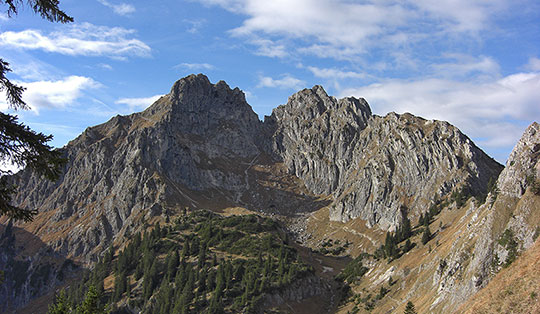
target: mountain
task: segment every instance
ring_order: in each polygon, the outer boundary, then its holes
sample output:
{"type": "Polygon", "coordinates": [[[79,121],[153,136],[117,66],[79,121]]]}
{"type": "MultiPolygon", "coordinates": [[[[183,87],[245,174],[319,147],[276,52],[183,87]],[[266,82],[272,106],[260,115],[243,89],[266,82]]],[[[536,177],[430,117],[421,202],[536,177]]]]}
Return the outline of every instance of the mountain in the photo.
{"type": "MultiPolygon", "coordinates": [[[[413,229],[412,241],[416,246],[395,259],[390,258],[385,261],[373,259],[363,263],[371,268],[353,288],[353,292],[340,313],[351,311],[380,313],[403,312],[408,301],[413,301],[419,313],[460,313],[471,310],[462,303],[473,304],[479,309],[493,308],[476,300],[476,293],[487,285],[489,291],[493,291],[490,282],[500,271],[503,278],[508,276],[508,270],[523,251],[531,247],[540,234],[540,162],[540,125],[535,122],[528,127],[510,155],[506,165],[485,199],[471,198],[458,204],[458,199],[444,201],[424,212],[431,217],[428,223],[419,221],[413,229]],[[427,226],[434,232],[426,243],[422,245],[420,234],[427,226]],[[380,291],[386,291],[381,297],[380,291]]],[[[333,233],[336,238],[336,226],[330,226],[322,236],[333,233]]],[[[532,313],[534,307],[523,306],[519,313],[532,313]]],[[[521,278],[524,279],[535,275],[521,270],[521,278]]],[[[353,224],[338,227],[355,231],[353,224]]],[[[502,279],[498,279],[497,289],[506,289],[500,283],[502,279]]],[[[353,241],[350,234],[339,235],[353,241]]],[[[510,282],[508,289],[517,284],[510,282]]],[[[485,299],[483,292],[479,297],[485,299]]],[[[498,300],[502,304],[507,300],[498,300]]],[[[524,267],[515,265],[520,269],[524,267]]]]}
{"type": "MultiPolygon", "coordinates": [[[[533,146],[526,160],[519,152],[501,174],[503,167],[483,152],[467,137],[447,122],[422,119],[411,114],[390,113],[383,117],[373,115],[365,99],[330,97],[320,85],[297,92],[260,122],[238,88],[232,89],[223,81],[213,84],[203,75],[191,75],[176,82],[169,92],[144,111],[127,116],[116,116],[104,124],[89,128],[62,149],[68,160],[60,181],[47,182],[25,170],[11,179],[20,187],[14,203],[25,208],[40,210],[33,223],[9,225],[3,219],[5,244],[12,247],[2,252],[0,268],[8,275],[17,261],[27,261],[19,279],[6,275],[4,289],[0,289],[0,303],[4,309],[20,307],[39,296],[77,276],[76,268],[93,266],[109,247],[123,248],[133,234],[144,232],[157,223],[166,225],[188,210],[205,209],[224,214],[249,212],[279,220],[299,243],[321,253],[358,256],[363,252],[373,254],[384,241],[385,234],[398,234],[406,219],[413,222],[430,213],[429,224],[435,233],[427,245],[419,245],[422,226],[414,226],[409,238],[418,244],[392,261],[370,256],[356,262],[370,270],[359,283],[351,281],[352,299],[344,298],[342,305],[344,311],[367,297],[357,291],[380,289],[383,280],[402,278],[399,289],[386,287],[405,303],[389,301],[383,296],[374,303],[381,309],[395,309],[412,299],[419,308],[450,309],[483,286],[492,278],[491,260],[495,253],[501,260],[506,258],[508,249],[496,243],[507,228],[526,247],[530,246],[538,222],[525,213],[534,207],[519,202],[528,198],[529,173],[538,158],[534,150],[535,137],[531,134],[520,147],[533,146]],[[38,249],[30,250],[21,243],[25,234],[33,234],[39,241],[38,249]],[[415,291],[431,291],[420,301],[415,291]],[[504,204],[516,204],[513,217],[504,204]],[[449,272],[466,274],[458,280],[449,272]],[[495,181],[500,192],[490,189],[495,181]],[[420,274],[426,278],[410,277],[411,273],[420,274]],[[35,277],[43,272],[48,269],[46,276],[35,277]]],[[[326,266],[337,271],[344,267],[341,261],[329,261],[326,266]]]]}

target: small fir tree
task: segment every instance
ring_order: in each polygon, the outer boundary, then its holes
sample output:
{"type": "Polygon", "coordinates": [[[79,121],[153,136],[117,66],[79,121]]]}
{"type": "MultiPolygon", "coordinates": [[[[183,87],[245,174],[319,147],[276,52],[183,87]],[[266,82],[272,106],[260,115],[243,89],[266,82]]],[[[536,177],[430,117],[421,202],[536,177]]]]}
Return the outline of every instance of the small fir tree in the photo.
{"type": "Polygon", "coordinates": [[[424,244],[424,245],[430,241],[432,236],[431,232],[428,225],[424,229],[424,231],[422,237],[422,244],[424,244]]]}
{"type": "Polygon", "coordinates": [[[404,313],[405,314],[417,314],[417,312],[416,312],[414,304],[410,301],[409,301],[406,306],[404,313]]]}

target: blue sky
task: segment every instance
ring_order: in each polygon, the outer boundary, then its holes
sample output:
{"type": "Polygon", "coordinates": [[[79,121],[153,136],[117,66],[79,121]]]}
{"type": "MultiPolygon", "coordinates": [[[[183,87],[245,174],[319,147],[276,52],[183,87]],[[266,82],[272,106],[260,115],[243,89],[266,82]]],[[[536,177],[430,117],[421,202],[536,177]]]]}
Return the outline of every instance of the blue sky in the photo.
{"type": "MultiPolygon", "coordinates": [[[[87,127],[104,122],[116,114],[127,114],[144,109],[156,98],[168,92],[174,81],[191,73],[205,73],[213,83],[222,80],[245,91],[248,101],[261,118],[298,90],[320,84],[330,95],[365,97],[375,114],[384,115],[391,111],[401,113],[408,112],[430,119],[446,120],[457,126],[490,155],[503,163],[526,127],[534,121],[540,121],[540,5],[539,1],[475,0],[356,1],[334,0],[200,0],[180,1],[60,0],[60,7],[75,18],[75,22],[65,25],[45,22],[26,8],[10,19],[5,13],[6,7],[0,7],[0,56],[10,63],[13,70],[9,78],[28,88],[24,97],[33,110],[18,112],[21,120],[36,130],[54,135],[53,145],[61,147],[87,127]]],[[[0,96],[0,108],[6,110],[5,98],[0,96]]]]}

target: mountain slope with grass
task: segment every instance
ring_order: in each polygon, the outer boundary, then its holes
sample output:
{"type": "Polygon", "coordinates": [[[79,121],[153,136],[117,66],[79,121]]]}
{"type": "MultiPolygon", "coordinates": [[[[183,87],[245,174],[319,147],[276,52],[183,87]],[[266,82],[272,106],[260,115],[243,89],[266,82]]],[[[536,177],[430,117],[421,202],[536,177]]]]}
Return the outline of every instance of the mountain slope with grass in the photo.
{"type": "MultiPolygon", "coordinates": [[[[116,117],[103,124],[89,128],[61,150],[68,161],[59,182],[47,182],[25,170],[10,179],[21,188],[14,199],[18,206],[40,210],[32,223],[10,225],[9,250],[0,251],[0,270],[7,274],[17,265],[22,265],[19,278],[7,275],[0,291],[0,309],[9,311],[26,306],[33,312],[47,311],[44,307],[59,288],[68,286],[106,258],[114,265],[137,234],[142,236],[159,225],[172,232],[159,236],[160,249],[154,251],[158,278],[151,292],[144,293],[142,278],[135,279],[135,268],[125,272],[133,297],[126,295],[124,278],[116,278],[110,265],[93,285],[105,300],[118,308],[158,311],[153,305],[160,287],[177,287],[164,272],[170,244],[182,251],[187,237],[200,231],[195,229],[177,230],[176,222],[199,210],[214,212],[206,220],[223,219],[213,215],[256,215],[257,222],[272,219],[280,225],[279,238],[297,251],[299,262],[290,264],[314,269],[307,277],[285,282],[287,286],[271,283],[276,290],[255,293],[255,284],[250,286],[249,301],[236,301],[237,296],[221,300],[225,311],[247,309],[255,297],[272,308],[317,312],[317,308],[330,308],[331,312],[366,311],[384,312],[402,310],[411,300],[419,311],[448,311],[487,284],[507,259],[530,245],[538,222],[534,192],[536,179],[530,170],[537,166],[537,140],[534,125],[520,146],[520,151],[499,177],[503,167],[479,149],[469,138],[447,122],[428,120],[409,114],[373,115],[365,99],[331,97],[319,86],[297,92],[261,122],[238,88],[231,89],[225,82],[212,83],[203,74],[187,76],[174,84],[171,91],[142,112],[116,117]],[[331,300],[315,298],[313,292],[296,296],[292,287],[306,278],[337,290],[327,295],[331,300]],[[36,238],[31,248],[25,242],[30,233],[36,238]],[[116,282],[125,287],[114,293],[116,282]],[[511,189],[521,183],[519,190],[511,189]]],[[[212,292],[201,293],[187,308],[193,312],[211,305],[212,292]]],[[[197,257],[191,255],[183,260],[201,275],[203,267],[217,271],[219,264],[199,265],[197,257]]],[[[228,253],[232,260],[246,260],[245,268],[251,267],[252,256],[241,251],[228,253]]],[[[208,242],[206,247],[219,257],[224,248],[208,242]]],[[[80,289],[77,299],[68,294],[72,306],[83,300],[85,287],[80,289]]],[[[255,241],[254,234],[247,234],[246,242],[255,241]]],[[[1,218],[2,230],[7,229],[8,222],[1,218]]],[[[149,273],[153,265],[144,265],[144,273],[149,273]]],[[[138,253],[133,259],[146,259],[138,253]]]]}

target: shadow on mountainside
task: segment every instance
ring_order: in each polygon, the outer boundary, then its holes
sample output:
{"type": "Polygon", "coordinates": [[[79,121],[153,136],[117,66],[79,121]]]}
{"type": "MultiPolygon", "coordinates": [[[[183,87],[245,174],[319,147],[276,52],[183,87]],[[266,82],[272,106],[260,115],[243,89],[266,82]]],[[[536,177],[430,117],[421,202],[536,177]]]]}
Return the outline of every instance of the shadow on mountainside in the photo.
{"type": "Polygon", "coordinates": [[[35,235],[8,222],[0,225],[0,269],[3,273],[3,280],[0,284],[0,313],[45,313],[48,305],[54,296],[54,289],[76,275],[81,268],[75,263],[56,252],[35,235]],[[42,300],[37,304],[32,304],[37,300],[42,300]],[[27,306],[23,309],[18,309],[22,306],[27,306]]]}

